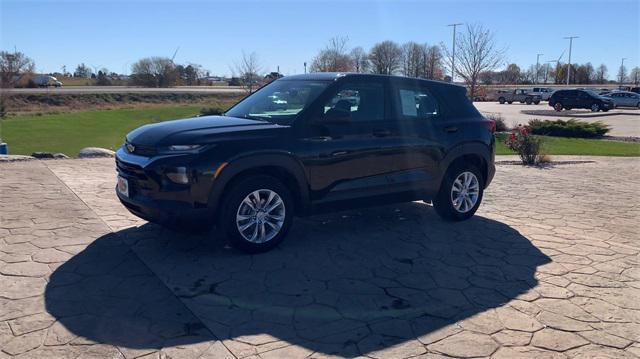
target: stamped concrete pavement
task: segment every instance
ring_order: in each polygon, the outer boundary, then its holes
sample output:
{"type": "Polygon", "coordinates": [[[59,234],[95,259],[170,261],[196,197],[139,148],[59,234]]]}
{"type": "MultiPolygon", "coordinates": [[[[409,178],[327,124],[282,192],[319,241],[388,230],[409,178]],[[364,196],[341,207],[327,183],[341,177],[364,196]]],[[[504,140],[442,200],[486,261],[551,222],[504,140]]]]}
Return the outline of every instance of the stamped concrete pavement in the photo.
{"type": "Polygon", "coordinates": [[[441,222],[428,205],[416,202],[297,219],[288,239],[273,252],[252,256],[230,249],[214,234],[181,234],[147,223],[128,214],[113,195],[114,165],[109,159],[28,162],[0,164],[0,357],[229,358],[342,357],[402,358],[479,357],[510,358],[635,358],[640,356],[640,237],[639,160],[620,158],[588,158],[594,162],[540,169],[502,164],[475,219],[457,224],[441,222]]]}

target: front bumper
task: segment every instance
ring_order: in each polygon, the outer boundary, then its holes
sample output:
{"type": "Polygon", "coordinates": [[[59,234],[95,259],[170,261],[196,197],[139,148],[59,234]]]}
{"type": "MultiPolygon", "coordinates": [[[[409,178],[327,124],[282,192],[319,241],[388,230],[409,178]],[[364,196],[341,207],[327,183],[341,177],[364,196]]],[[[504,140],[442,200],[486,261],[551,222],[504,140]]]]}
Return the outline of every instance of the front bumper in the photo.
{"type": "Polygon", "coordinates": [[[115,191],[121,203],[134,215],[151,222],[167,224],[172,223],[201,222],[210,215],[208,206],[194,199],[194,193],[195,189],[193,185],[178,185],[170,182],[162,172],[163,164],[168,159],[158,158],[154,159],[131,154],[121,148],[116,152],[116,167],[118,175],[126,179],[129,185],[129,197],[115,191]]]}

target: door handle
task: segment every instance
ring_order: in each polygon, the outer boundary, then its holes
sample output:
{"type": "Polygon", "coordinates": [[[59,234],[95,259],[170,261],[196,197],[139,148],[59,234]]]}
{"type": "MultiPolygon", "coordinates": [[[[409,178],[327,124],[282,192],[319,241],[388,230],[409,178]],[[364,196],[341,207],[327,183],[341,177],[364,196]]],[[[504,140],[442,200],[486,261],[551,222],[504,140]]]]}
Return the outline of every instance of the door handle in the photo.
{"type": "Polygon", "coordinates": [[[445,132],[450,133],[454,133],[458,131],[458,128],[454,126],[448,126],[450,127],[445,127],[444,130],[445,132]]]}
{"type": "Polygon", "coordinates": [[[348,154],[348,151],[335,151],[331,153],[331,156],[339,156],[348,154]]]}
{"type": "Polygon", "coordinates": [[[315,137],[306,138],[308,139],[306,140],[313,141],[319,142],[332,140],[332,137],[328,136],[317,136],[315,137]]]}
{"type": "Polygon", "coordinates": [[[386,129],[378,129],[373,131],[373,135],[376,137],[385,137],[391,135],[391,131],[390,131],[386,129]]]}

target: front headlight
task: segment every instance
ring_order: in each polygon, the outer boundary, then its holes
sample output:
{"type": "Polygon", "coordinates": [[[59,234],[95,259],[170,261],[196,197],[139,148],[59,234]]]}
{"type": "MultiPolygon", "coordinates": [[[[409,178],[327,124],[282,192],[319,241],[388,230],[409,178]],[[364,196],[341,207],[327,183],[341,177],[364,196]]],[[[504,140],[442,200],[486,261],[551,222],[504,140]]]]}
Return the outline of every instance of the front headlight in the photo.
{"type": "Polygon", "coordinates": [[[197,153],[204,149],[206,145],[169,145],[171,146],[161,147],[158,152],[162,154],[168,154],[197,153]]]}
{"type": "Polygon", "coordinates": [[[168,147],[169,152],[170,151],[183,152],[190,151],[195,151],[201,148],[203,146],[201,145],[173,145],[168,147]]]}

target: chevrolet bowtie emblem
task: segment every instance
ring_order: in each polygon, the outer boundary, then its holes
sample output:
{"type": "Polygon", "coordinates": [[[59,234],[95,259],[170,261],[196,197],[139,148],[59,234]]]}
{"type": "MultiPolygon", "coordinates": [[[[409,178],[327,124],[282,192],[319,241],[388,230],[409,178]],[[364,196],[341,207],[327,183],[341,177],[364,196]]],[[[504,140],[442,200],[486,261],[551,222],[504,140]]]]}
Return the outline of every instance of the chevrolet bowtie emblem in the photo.
{"type": "Polygon", "coordinates": [[[129,143],[126,144],[127,150],[131,153],[133,153],[135,149],[135,146],[129,143]]]}

